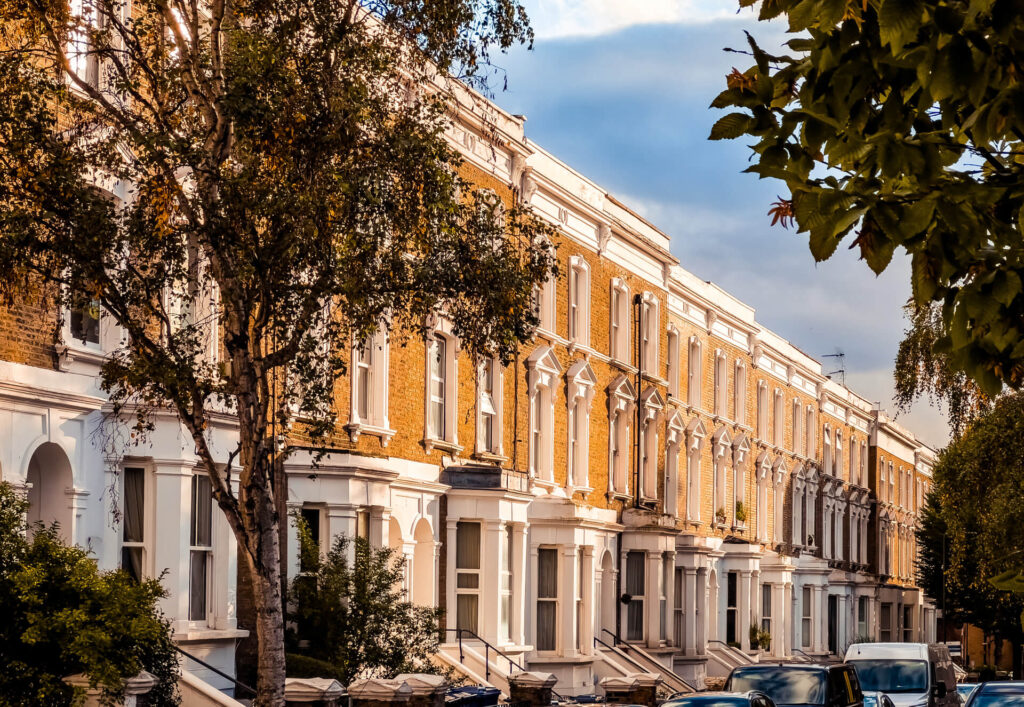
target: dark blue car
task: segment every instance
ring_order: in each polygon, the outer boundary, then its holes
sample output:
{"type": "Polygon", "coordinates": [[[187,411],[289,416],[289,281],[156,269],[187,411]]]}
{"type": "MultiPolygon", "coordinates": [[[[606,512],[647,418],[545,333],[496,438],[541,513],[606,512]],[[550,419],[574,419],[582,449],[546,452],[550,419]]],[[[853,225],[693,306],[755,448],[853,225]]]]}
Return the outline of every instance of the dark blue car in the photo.
{"type": "Polygon", "coordinates": [[[775,703],[766,695],[760,692],[753,691],[743,692],[705,692],[673,698],[663,703],[660,707],[776,707],[775,703]]]}
{"type": "Polygon", "coordinates": [[[863,695],[856,672],[850,664],[820,665],[783,664],[757,664],[734,668],[725,684],[725,691],[756,691],[767,695],[779,707],[802,705],[837,707],[864,707],[863,695]]]}
{"type": "Polygon", "coordinates": [[[971,694],[965,707],[1024,707],[1024,682],[993,682],[980,683],[971,694]]]}

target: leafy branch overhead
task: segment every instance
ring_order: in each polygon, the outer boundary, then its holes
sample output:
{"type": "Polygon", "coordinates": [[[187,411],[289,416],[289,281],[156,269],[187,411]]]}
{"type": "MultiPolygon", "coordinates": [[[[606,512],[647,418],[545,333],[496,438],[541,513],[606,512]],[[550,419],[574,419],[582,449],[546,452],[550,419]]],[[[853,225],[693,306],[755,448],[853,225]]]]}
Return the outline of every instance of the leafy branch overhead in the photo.
{"type": "Polygon", "coordinates": [[[761,20],[780,18],[790,26],[786,53],[769,54],[748,34],[754,65],[743,71],[734,68],[712,107],[732,110],[715,122],[710,139],[751,138],[756,161],[745,171],[784,182],[789,193],[771,208],[773,224],[792,212],[799,232],[807,234],[812,255],[819,261],[831,258],[843,240],[858,252],[876,274],[885,270],[899,246],[910,254],[913,298],[919,308],[933,301],[940,306],[942,330],[934,345],[955,369],[966,371],[990,395],[1024,384],[1024,100],[1024,15],[1012,0],[740,0],[741,7],[755,7],[761,20]]]}

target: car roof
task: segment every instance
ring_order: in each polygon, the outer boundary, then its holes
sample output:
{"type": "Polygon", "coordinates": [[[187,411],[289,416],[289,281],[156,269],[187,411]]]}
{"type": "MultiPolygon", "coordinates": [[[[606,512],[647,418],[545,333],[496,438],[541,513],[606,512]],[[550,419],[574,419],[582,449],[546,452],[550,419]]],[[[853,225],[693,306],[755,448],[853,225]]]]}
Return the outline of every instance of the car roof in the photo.
{"type": "Polygon", "coordinates": [[[1020,694],[1024,694],[1024,681],[992,681],[981,684],[978,689],[978,693],[991,693],[1020,694]]]}
{"type": "Polygon", "coordinates": [[[671,698],[662,704],[664,705],[678,701],[708,698],[710,699],[722,697],[743,698],[761,697],[765,696],[763,692],[757,691],[708,691],[702,692],[694,693],[671,698]]]}
{"type": "Polygon", "coordinates": [[[850,646],[847,651],[845,661],[885,659],[910,659],[929,660],[930,653],[929,644],[917,643],[858,643],[850,646]]]}
{"type": "Polygon", "coordinates": [[[832,663],[828,664],[780,662],[762,662],[757,664],[738,666],[732,670],[731,674],[743,672],[757,672],[769,668],[773,669],[782,668],[794,670],[800,670],[826,672],[832,670],[848,668],[853,668],[847,663],[832,663]]]}

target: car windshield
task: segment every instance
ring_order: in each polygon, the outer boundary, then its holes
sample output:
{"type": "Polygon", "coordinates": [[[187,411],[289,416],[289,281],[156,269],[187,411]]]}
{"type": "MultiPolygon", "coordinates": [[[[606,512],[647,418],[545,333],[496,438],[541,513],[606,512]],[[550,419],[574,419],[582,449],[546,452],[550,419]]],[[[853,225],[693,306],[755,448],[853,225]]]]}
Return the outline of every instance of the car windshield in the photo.
{"type": "Polygon", "coordinates": [[[819,705],[824,703],[825,687],[825,674],[822,670],[788,667],[768,668],[759,668],[734,671],[725,689],[738,692],[757,691],[767,694],[776,704],[800,704],[819,705]]]}
{"type": "Polygon", "coordinates": [[[971,703],[971,707],[1024,707],[1024,694],[1018,694],[995,693],[991,694],[978,694],[971,703]]]}
{"type": "Polygon", "coordinates": [[[714,695],[713,697],[685,697],[680,699],[662,703],[662,707],[750,707],[750,701],[744,697],[731,697],[714,695]]]}
{"type": "Polygon", "coordinates": [[[878,691],[888,693],[919,693],[928,691],[928,664],[923,661],[901,660],[853,660],[863,690],[878,691]]]}

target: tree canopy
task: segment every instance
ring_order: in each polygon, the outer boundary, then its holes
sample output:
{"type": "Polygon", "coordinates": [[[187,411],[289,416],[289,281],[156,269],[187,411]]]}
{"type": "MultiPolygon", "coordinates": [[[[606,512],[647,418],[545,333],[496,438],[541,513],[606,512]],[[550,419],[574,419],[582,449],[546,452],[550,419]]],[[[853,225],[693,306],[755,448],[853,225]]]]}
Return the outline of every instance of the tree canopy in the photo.
{"type": "Polygon", "coordinates": [[[451,77],[486,87],[490,50],[533,41],[519,0],[135,0],[33,1],[0,4],[0,291],[11,300],[38,278],[58,285],[65,306],[95,305],[122,328],[126,337],[101,370],[115,420],[129,421],[142,440],[156,408],[176,411],[212,481],[213,493],[240,545],[240,563],[253,577],[259,644],[258,703],[277,704],[282,700],[284,666],[278,489],[286,455],[276,432],[295,424],[314,447],[335,427],[334,385],[352,345],[383,326],[395,339],[423,334],[434,314],[443,314],[467,348],[508,360],[537,323],[531,305],[532,287],[554,273],[553,255],[546,243],[551,231],[516,203],[505,203],[460,176],[461,159],[445,138],[456,93],[474,101],[451,77]],[[206,430],[215,411],[235,416],[240,443],[224,458],[213,451],[206,430]]]}
{"type": "Polygon", "coordinates": [[[939,454],[934,470],[934,486],[927,500],[917,537],[920,547],[918,573],[925,592],[940,602],[944,592],[947,614],[951,620],[967,621],[990,633],[1020,644],[1024,637],[1021,621],[1024,597],[995,587],[991,581],[1010,570],[1019,570],[1024,564],[1024,528],[1020,522],[1024,492],[1024,450],[1018,442],[1024,434],[1024,394],[1005,395],[995,402],[991,411],[980,416],[967,428],[962,436],[939,454]]]}
{"type": "Polygon", "coordinates": [[[0,665],[0,705],[44,704],[49,705],[71,705],[78,696],[62,677],[84,672],[93,687],[102,687],[105,700],[113,701],[124,692],[124,680],[146,670],[159,679],[146,703],[158,707],[177,704],[178,661],[170,637],[170,627],[157,606],[165,591],[156,579],[137,583],[124,571],[99,571],[95,561],[83,549],[63,543],[57,526],[28,525],[25,519],[28,505],[5,481],[0,484],[0,617],[0,665]]]}
{"type": "Polygon", "coordinates": [[[811,252],[818,261],[828,258],[847,240],[876,274],[885,270],[899,246],[910,254],[913,300],[920,309],[937,302],[941,317],[934,350],[947,357],[949,365],[970,375],[988,395],[1024,384],[1024,182],[1024,84],[1024,14],[1014,0],[742,0],[741,7],[756,7],[761,20],[781,19],[789,25],[788,53],[775,55],[763,51],[752,36],[747,38],[755,64],[744,71],[734,69],[712,107],[738,109],[718,119],[711,132],[712,140],[753,136],[754,163],[745,171],[783,181],[788,194],[771,207],[773,219],[807,234],[811,252]]]}

